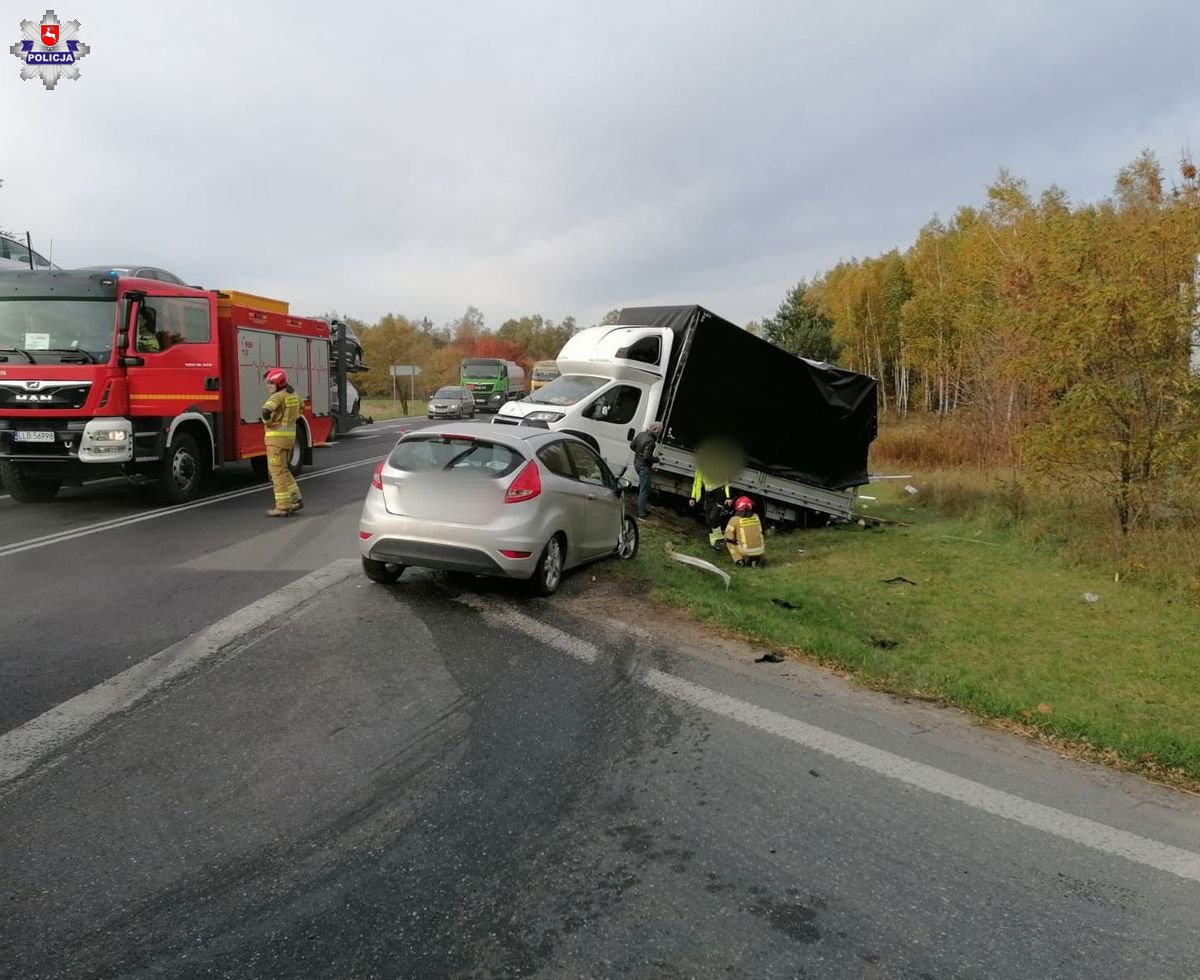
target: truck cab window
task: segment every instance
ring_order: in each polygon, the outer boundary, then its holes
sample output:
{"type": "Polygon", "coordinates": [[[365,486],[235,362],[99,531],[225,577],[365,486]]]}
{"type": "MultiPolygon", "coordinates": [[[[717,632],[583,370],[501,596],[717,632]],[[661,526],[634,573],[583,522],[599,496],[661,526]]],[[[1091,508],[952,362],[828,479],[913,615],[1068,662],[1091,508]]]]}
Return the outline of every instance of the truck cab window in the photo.
{"type": "Polygon", "coordinates": [[[141,306],[137,334],[137,348],[140,353],[154,353],[161,352],[180,344],[210,343],[211,339],[211,326],[209,305],[205,300],[194,298],[150,297],[141,306]]]}
{"type": "Polygon", "coordinates": [[[586,418],[618,425],[626,425],[635,417],[641,396],[641,389],[630,385],[617,385],[600,395],[583,413],[586,418]]]}
{"type": "Polygon", "coordinates": [[[661,353],[661,339],[656,336],[647,336],[639,339],[629,346],[618,351],[616,357],[655,365],[659,364],[661,353]]]}

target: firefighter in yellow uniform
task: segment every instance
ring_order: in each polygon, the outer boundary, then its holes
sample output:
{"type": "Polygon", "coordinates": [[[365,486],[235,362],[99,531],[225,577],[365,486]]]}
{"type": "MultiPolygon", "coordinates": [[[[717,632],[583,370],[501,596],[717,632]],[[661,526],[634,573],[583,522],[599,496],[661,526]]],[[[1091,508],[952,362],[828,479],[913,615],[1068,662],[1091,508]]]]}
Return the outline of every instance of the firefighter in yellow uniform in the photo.
{"type": "Polygon", "coordinates": [[[289,460],[295,444],[297,419],[301,413],[301,400],[290,385],[283,369],[273,368],[266,373],[265,378],[270,395],[263,407],[262,416],[264,422],[268,469],[274,492],[274,508],[266,513],[271,517],[288,516],[304,507],[299,487],[289,468],[289,460]]]}
{"type": "Polygon", "coordinates": [[[753,503],[748,497],[742,496],[734,502],[734,515],[725,527],[724,536],[729,553],[736,565],[765,565],[765,543],[760,518],[753,512],[753,503]]]}

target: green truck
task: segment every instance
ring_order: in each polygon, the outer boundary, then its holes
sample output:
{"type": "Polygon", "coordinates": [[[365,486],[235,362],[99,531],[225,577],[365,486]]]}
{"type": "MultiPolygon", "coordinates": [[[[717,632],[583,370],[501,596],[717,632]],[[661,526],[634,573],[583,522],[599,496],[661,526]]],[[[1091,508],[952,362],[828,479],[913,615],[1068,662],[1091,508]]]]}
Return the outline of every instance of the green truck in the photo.
{"type": "Polygon", "coordinates": [[[524,397],[528,392],[524,368],[514,362],[495,358],[471,358],[461,361],[459,368],[460,384],[473,393],[477,411],[497,412],[506,402],[524,397]]]}

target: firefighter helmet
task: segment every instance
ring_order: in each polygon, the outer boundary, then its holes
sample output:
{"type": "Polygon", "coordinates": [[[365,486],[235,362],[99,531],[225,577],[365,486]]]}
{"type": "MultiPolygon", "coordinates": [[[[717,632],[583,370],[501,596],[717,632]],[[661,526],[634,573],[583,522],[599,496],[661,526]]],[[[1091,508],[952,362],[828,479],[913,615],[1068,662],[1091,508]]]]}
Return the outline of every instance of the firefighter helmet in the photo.
{"type": "Polygon", "coordinates": [[[267,371],[265,375],[265,379],[268,384],[275,385],[281,387],[286,387],[288,383],[288,378],[286,372],[279,368],[274,368],[267,371]]]}
{"type": "Polygon", "coordinates": [[[734,503],[734,509],[736,513],[753,512],[753,503],[749,497],[745,496],[739,496],[734,503]]]}

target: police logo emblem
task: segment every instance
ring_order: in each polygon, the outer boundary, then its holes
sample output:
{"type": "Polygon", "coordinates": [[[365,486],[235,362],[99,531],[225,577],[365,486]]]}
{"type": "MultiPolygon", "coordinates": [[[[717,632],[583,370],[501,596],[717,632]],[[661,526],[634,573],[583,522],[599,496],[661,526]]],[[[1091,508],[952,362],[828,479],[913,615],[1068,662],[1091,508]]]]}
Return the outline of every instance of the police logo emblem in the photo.
{"type": "Polygon", "coordinates": [[[79,79],[80,73],[76,63],[90,52],[90,46],[76,39],[81,23],[76,19],[61,25],[53,10],[47,10],[40,24],[27,20],[20,23],[25,39],[10,46],[10,52],[25,64],[20,74],[23,80],[40,77],[46,89],[53,90],[60,78],[79,79]]]}

